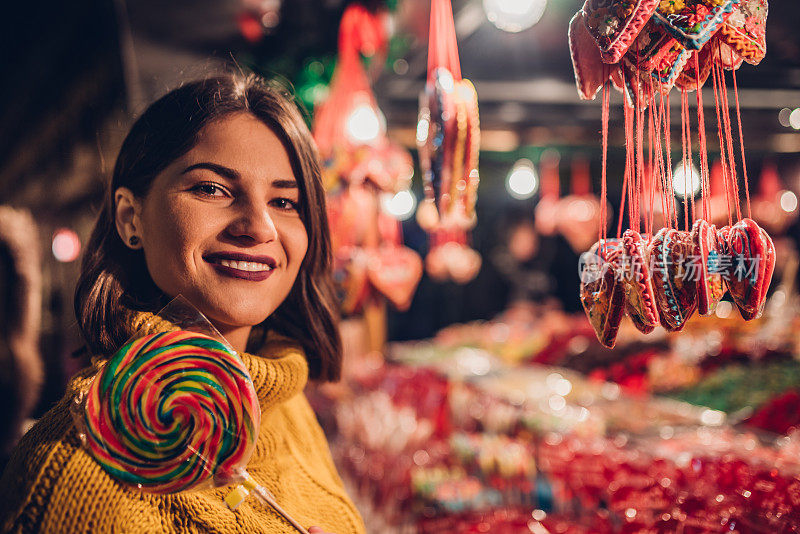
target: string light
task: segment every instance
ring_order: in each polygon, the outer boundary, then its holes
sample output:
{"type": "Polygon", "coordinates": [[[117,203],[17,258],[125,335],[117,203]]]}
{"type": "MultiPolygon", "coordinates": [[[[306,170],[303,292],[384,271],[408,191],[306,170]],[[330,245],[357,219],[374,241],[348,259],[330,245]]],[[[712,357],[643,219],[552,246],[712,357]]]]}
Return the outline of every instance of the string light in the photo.
{"type": "Polygon", "coordinates": [[[527,159],[521,159],[515,163],[507,177],[506,183],[506,187],[509,193],[513,198],[521,200],[532,197],[538,189],[539,184],[539,180],[532,162],[527,159]]]}
{"type": "Polygon", "coordinates": [[[782,191],[780,198],[780,204],[782,209],[786,212],[790,213],[796,211],[798,207],[798,199],[794,192],[790,191],[782,191]]]}
{"type": "Polygon", "coordinates": [[[547,4],[545,0],[483,0],[483,6],[487,17],[497,28],[507,32],[516,33],[531,27],[540,21],[547,4]]]}
{"type": "Polygon", "coordinates": [[[382,130],[384,120],[380,111],[368,103],[364,103],[356,106],[348,117],[346,123],[345,129],[349,140],[355,144],[369,144],[377,140],[382,130]]]}
{"type": "Polygon", "coordinates": [[[689,195],[695,196],[700,192],[701,186],[701,177],[697,168],[692,164],[690,164],[688,177],[684,167],[683,162],[678,164],[673,172],[673,188],[675,195],[683,198],[689,195]],[[687,192],[687,185],[689,189],[687,192]]]}
{"type": "Polygon", "coordinates": [[[381,206],[384,212],[393,217],[401,221],[409,219],[414,213],[417,204],[417,200],[413,193],[409,190],[403,190],[393,195],[388,193],[381,196],[381,206]]]}
{"type": "Polygon", "coordinates": [[[796,108],[789,114],[789,124],[792,128],[796,130],[800,130],[800,108],[796,108]]]}
{"type": "Polygon", "coordinates": [[[785,127],[789,127],[790,125],[789,119],[792,111],[790,108],[783,108],[779,111],[778,118],[780,124],[785,127]]]}
{"type": "Polygon", "coordinates": [[[52,252],[57,261],[66,263],[71,262],[77,259],[81,250],[81,243],[78,234],[69,228],[61,228],[55,231],[52,241],[52,252]]]}

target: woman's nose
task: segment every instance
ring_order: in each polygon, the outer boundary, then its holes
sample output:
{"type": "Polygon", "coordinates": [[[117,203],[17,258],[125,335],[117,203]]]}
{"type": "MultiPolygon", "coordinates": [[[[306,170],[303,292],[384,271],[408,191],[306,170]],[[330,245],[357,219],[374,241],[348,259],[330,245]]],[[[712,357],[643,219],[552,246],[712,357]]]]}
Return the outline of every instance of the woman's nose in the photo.
{"type": "Polygon", "coordinates": [[[234,237],[239,239],[243,238],[248,239],[256,243],[262,243],[274,240],[277,236],[277,230],[274,222],[270,214],[267,206],[262,203],[260,206],[249,202],[246,206],[242,206],[240,216],[228,227],[228,232],[234,237]]]}

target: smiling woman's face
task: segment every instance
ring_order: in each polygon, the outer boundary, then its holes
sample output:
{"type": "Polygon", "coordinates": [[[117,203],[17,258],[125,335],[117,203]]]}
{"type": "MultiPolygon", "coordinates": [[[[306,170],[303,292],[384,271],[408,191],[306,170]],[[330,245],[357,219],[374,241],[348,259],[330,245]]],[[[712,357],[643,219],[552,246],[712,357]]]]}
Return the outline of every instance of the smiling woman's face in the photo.
{"type": "Polygon", "coordinates": [[[299,212],[300,194],[289,156],[281,141],[271,129],[250,114],[238,113],[209,124],[200,131],[198,144],[158,174],[144,199],[137,199],[127,190],[121,187],[116,194],[118,230],[126,244],[133,234],[140,239],[149,273],[157,286],[170,297],[181,294],[205,314],[237,349],[243,350],[252,327],[266,319],[286,298],[294,284],[308,247],[308,234],[299,212]]]}

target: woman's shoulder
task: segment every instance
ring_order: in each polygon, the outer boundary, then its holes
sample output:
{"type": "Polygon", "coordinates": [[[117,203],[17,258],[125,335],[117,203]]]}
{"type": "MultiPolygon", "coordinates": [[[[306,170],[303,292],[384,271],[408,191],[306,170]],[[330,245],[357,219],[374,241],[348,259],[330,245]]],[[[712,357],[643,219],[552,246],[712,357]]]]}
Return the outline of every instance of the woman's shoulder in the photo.
{"type": "Polygon", "coordinates": [[[23,436],[11,455],[0,482],[0,521],[2,521],[2,531],[11,531],[16,524],[23,531],[30,531],[22,525],[37,522],[47,505],[50,494],[64,472],[64,468],[76,454],[81,454],[80,443],[69,409],[69,402],[63,398],[56,406],[49,411],[23,436]]]}

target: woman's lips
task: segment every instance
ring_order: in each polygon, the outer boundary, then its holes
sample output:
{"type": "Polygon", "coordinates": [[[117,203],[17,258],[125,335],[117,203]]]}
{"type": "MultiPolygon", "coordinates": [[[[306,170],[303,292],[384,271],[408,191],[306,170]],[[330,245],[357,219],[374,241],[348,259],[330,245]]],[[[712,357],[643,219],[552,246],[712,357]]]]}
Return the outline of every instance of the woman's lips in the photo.
{"type": "Polygon", "coordinates": [[[239,279],[253,281],[262,281],[268,278],[271,274],[276,264],[275,260],[268,256],[255,256],[239,253],[213,253],[204,256],[205,261],[209,262],[216,271],[223,275],[239,279]]]}
{"type": "Polygon", "coordinates": [[[254,281],[262,281],[267,279],[272,274],[272,270],[262,271],[250,271],[242,270],[230,267],[215,263],[211,263],[212,267],[218,272],[224,275],[239,279],[254,281]]]}

